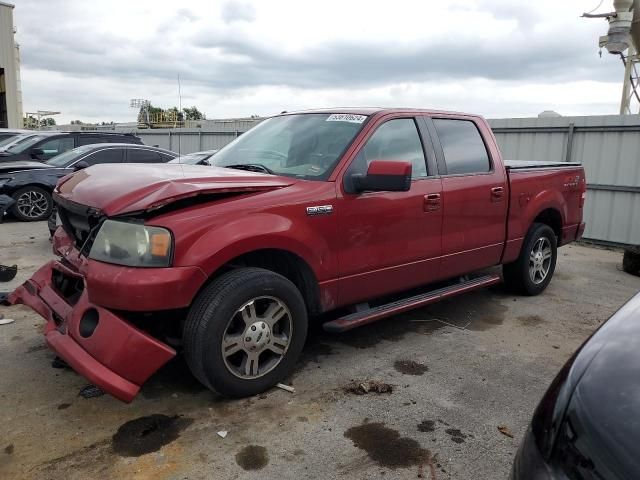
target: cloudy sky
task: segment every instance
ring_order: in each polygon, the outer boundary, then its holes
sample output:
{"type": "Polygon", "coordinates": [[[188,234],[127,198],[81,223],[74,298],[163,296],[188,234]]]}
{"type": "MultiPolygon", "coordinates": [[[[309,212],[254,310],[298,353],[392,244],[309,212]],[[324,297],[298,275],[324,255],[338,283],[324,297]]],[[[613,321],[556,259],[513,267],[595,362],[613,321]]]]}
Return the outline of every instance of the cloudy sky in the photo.
{"type": "MultiPolygon", "coordinates": [[[[57,123],[78,119],[85,121],[134,121],[136,112],[128,106],[130,98],[146,98],[159,107],[178,105],[178,74],[182,82],[182,106],[197,105],[210,118],[271,114],[286,110],[334,106],[406,106],[468,111],[491,117],[533,116],[548,108],[565,115],[617,114],[623,72],[620,60],[604,52],[601,59],[598,54],[598,36],[606,33],[606,21],[579,19],[580,14],[597,6],[597,0],[543,0],[518,2],[514,0],[367,0],[325,0],[318,2],[275,0],[178,1],[142,0],[8,0],[15,4],[14,20],[21,49],[24,110],[46,109],[62,111],[57,123]]],[[[613,1],[605,0],[599,11],[611,10],[613,1]]]]}

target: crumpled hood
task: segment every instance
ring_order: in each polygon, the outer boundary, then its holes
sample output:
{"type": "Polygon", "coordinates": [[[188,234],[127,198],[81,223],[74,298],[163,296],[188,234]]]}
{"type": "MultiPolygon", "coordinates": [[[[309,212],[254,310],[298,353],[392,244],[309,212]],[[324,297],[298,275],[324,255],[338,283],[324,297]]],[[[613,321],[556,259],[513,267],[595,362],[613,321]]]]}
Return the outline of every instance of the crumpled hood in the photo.
{"type": "Polygon", "coordinates": [[[39,169],[51,169],[52,167],[44,163],[35,161],[9,161],[7,162],[0,162],[0,175],[9,174],[13,172],[28,170],[39,169]]]}
{"type": "Polygon", "coordinates": [[[75,173],[62,180],[55,189],[56,195],[75,203],[92,207],[109,216],[135,212],[153,210],[178,200],[196,195],[238,192],[253,192],[271,190],[291,185],[296,181],[290,178],[225,168],[191,165],[169,164],[129,164],[113,165],[105,164],[93,166],[75,173]]]}

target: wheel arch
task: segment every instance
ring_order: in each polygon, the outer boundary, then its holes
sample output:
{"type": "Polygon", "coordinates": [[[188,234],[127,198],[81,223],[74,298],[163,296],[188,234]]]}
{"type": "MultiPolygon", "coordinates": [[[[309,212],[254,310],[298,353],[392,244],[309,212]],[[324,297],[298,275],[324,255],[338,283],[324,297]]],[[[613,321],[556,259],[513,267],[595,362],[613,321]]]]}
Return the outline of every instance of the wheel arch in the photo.
{"type": "Polygon", "coordinates": [[[551,207],[543,210],[534,218],[531,224],[530,228],[536,223],[540,223],[548,225],[554,232],[559,242],[562,237],[563,219],[561,214],[559,210],[555,208],[551,207]]]}
{"type": "Polygon", "coordinates": [[[263,249],[252,250],[238,255],[228,260],[211,273],[208,279],[202,286],[200,291],[217,278],[227,272],[239,268],[251,267],[262,268],[281,275],[291,281],[299,290],[305,302],[309,315],[316,315],[322,312],[319,283],[311,266],[300,256],[288,250],[280,248],[261,248],[263,249]]]}

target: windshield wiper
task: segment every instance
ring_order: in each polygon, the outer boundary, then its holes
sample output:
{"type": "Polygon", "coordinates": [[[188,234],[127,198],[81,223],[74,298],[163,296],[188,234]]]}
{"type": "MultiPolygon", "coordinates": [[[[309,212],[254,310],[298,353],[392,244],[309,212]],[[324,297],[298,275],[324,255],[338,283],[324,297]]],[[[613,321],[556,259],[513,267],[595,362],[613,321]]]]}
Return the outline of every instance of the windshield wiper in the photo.
{"type": "Polygon", "coordinates": [[[224,168],[230,168],[249,171],[256,172],[266,173],[274,175],[275,173],[271,169],[261,164],[254,163],[250,164],[243,164],[225,165],[224,168]]]}

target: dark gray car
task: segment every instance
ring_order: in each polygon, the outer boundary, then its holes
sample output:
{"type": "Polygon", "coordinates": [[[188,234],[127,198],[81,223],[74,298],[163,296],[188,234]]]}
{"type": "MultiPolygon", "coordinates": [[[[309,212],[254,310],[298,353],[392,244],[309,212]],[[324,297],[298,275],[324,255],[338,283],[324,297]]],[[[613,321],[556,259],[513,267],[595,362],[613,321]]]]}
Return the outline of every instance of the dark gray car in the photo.
{"type": "Polygon", "coordinates": [[[0,163],[0,194],[10,195],[16,202],[11,211],[16,218],[23,221],[31,221],[44,220],[51,215],[53,204],[51,194],[58,180],[65,175],[92,165],[103,163],[164,163],[176,157],[176,153],[155,147],[122,143],[86,145],[58,155],[45,163],[30,161],[0,163]]]}

